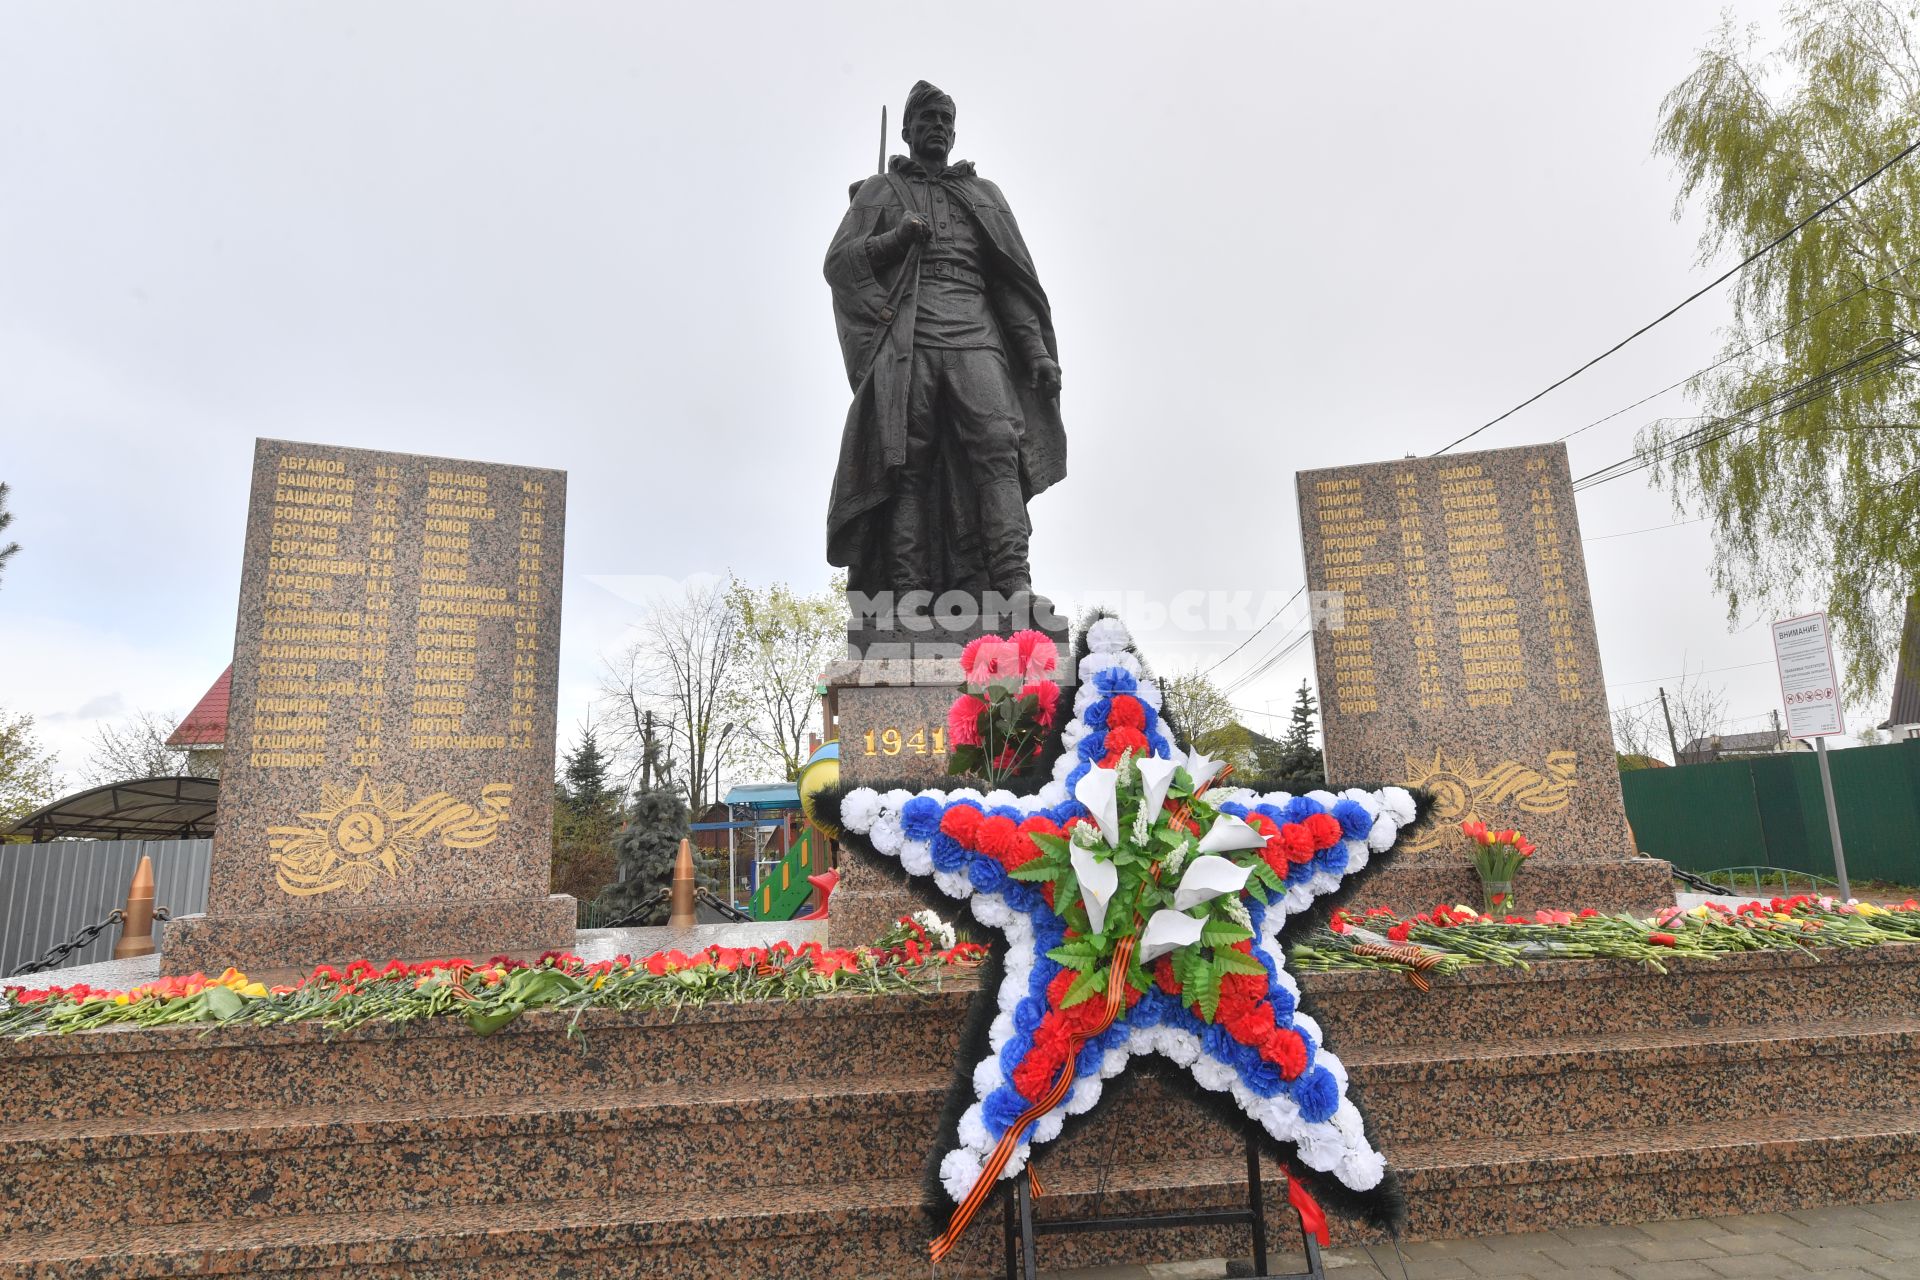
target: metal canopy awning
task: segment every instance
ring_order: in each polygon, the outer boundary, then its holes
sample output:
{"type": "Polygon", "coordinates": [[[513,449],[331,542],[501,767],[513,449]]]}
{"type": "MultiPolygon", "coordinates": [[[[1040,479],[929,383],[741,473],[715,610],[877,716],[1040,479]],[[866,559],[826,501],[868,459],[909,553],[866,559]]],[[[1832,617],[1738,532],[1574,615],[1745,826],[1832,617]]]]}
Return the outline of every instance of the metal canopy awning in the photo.
{"type": "Polygon", "coordinates": [[[209,838],[212,833],[218,787],[217,779],[185,776],[168,776],[105,785],[64,797],[6,827],[6,834],[24,835],[35,842],[77,838],[112,840],[153,840],[209,838]]]}
{"type": "Polygon", "coordinates": [[[743,806],[755,808],[797,808],[799,803],[798,789],[794,782],[766,784],[747,784],[737,785],[730,789],[724,798],[724,803],[729,806],[743,806]]]}

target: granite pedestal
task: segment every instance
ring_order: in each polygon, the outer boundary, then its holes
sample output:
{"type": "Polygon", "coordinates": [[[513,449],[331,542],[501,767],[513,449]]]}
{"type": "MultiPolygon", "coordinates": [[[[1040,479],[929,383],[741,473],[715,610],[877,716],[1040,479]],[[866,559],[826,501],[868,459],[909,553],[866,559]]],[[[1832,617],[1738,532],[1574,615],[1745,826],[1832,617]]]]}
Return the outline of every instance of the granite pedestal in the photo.
{"type": "MultiPolygon", "coordinates": [[[[965,683],[958,659],[965,646],[976,638],[1033,629],[1049,634],[1060,651],[1059,665],[1053,675],[1069,705],[1073,680],[1069,627],[1042,597],[1020,596],[1010,601],[948,593],[933,602],[909,601],[916,609],[876,609],[853,600],[847,659],[828,670],[826,704],[829,736],[840,740],[840,779],[843,787],[985,788],[983,781],[948,774],[948,710],[965,683]]],[[[925,905],[890,872],[843,848],[838,862],[842,878],[832,897],[828,928],[833,946],[850,947],[874,941],[901,917],[925,905]]]]}

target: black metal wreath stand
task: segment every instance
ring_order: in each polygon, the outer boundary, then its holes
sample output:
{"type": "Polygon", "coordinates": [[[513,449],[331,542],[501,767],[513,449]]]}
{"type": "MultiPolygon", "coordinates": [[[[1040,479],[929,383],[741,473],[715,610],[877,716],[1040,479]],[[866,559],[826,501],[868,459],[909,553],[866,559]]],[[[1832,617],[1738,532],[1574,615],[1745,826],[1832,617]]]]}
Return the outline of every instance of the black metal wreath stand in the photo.
{"type": "Polygon", "coordinates": [[[1254,1280],[1327,1280],[1317,1240],[1303,1225],[1301,1231],[1309,1270],[1282,1274],[1268,1272],[1264,1195],[1259,1163],[1259,1149],[1255,1137],[1249,1132],[1246,1143],[1248,1199],[1246,1207],[1174,1213],[1057,1218],[1034,1220],[1028,1178],[1016,1176],[1003,1198],[1005,1266],[1007,1280],[1037,1280],[1036,1240],[1039,1235],[1099,1231],[1144,1230],[1246,1223],[1252,1235],[1254,1280]]]}

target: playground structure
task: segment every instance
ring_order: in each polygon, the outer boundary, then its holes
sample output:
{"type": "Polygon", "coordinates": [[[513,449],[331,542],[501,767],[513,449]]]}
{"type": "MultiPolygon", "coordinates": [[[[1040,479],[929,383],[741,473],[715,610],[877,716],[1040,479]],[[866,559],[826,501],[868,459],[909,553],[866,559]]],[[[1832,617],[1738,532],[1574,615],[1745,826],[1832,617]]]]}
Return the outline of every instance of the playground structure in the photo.
{"type": "Polygon", "coordinates": [[[831,840],[814,825],[804,800],[821,787],[832,784],[838,778],[838,744],[830,742],[814,751],[797,782],[736,785],[724,797],[728,820],[691,823],[693,835],[715,855],[719,853],[717,838],[701,839],[700,832],[726,832],[727,894],[729,901],[758,920],[789,920],[800,914],[817,889],[809,877],[829,871],[833,864],[831,840]]]}

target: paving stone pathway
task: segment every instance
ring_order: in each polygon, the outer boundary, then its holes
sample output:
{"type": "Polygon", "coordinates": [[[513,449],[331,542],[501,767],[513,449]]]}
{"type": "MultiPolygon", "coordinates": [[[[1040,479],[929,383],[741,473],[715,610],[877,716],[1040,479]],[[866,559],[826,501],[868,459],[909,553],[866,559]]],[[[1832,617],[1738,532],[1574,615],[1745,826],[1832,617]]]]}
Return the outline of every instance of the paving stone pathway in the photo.
{"type": "MultiPolygon", "coordinates": [[[[1920,1280],[1920,1200],[1767,1214],[1659,1222],[1635,1226],[1597,1227],[1401,1245],[1406,1280],[1740,1280],[1775,1277],[1826,1280],[1920,1280]]],[[[1101,1268],[1043,1274],[1042,1280],[1211,1280],[1228,1275],[1226,1263],[1217,1259],[1199,1262],[1101,1268]]],[[[1370,1251],[1337,1247],[1326,1255],[1328,1280],[1402,1280],[1401,1263],[1390,1246],[1370,1251]]],[[[1304,1258],[1270,1257],[1275,1272],[1303,1269],[1304,1258]]]]}

